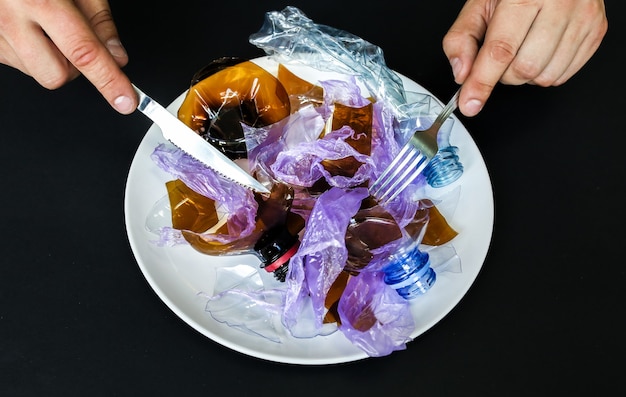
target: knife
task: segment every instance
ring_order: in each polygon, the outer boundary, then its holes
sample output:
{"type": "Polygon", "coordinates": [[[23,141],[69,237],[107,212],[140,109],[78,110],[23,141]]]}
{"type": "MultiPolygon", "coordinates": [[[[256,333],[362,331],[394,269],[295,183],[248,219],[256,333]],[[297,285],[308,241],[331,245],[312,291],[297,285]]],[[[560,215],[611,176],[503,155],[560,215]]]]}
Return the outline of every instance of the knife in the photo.
{"type": "Polygon", "coordinates": [[[160,128],[164,138],[223,177],[255,191],[262,193],[271,193],[268,189],[220,151],[214,147],[165,108],[146,94],[133,84],[135,90],[139,98],[139,104],[137,109],[149,118],[160,128]]]}

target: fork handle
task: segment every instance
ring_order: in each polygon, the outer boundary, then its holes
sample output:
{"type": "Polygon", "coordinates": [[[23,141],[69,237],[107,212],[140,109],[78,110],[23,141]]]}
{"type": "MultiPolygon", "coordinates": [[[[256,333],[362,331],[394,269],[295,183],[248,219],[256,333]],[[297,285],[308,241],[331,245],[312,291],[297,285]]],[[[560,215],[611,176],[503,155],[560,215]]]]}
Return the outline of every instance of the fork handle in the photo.
{"type": "Polygon", "coordinates": [[[460,86],[455,93],[449,101],[435,120],[433,124],[441,125],[458,107],[458,100],[461,89],[460,86]]]}

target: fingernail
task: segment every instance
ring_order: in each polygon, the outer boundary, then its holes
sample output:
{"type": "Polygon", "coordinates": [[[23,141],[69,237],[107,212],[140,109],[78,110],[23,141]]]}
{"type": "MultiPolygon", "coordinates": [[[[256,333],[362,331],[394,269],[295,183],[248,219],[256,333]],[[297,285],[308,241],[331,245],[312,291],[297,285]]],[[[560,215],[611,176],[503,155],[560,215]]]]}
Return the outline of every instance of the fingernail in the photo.
{"type": "Polygon", "coordinates": [[[124,48],[121,43],[118,39],[110,39],[105,44],[110,53],[115,57],[121,58],[127,56],[126,50],[124,48]]]}
{"type": "Polygon", "coordinates": [[[133,108],[133,102],[130,97],[124,96],[118,96],[114,101],[114,107],[119,113],[123,114],[127,114],[131,113],[134,109],[133,108]]]}
{"type": "Polygon", "coordinates": [[[473,116],[477,114],[481,111],[483,106],[482,102],[476,99],[471,99],[465,103],[465,114],[468,116],[473,116]]]}
{"type": "Polygon", "coordinates": [[[459,74],[460,74],[462,68],[462,64],[459,58],[452,58],[450,61],[450,62],[455,80],[457,79],[459,74]]]}

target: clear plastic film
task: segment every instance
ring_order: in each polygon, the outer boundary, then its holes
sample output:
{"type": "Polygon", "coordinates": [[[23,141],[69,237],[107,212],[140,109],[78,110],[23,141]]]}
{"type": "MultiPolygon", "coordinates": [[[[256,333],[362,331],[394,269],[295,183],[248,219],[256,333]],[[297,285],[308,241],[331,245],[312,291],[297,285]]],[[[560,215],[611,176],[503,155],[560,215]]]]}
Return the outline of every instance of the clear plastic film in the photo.
{"type": "Polygon", "coordinates": [[[291,110],[288,93],[276,77],[251,61],[233,57],[225,57],[214,60],[194,75],[186,96],[178,111],[178,118],[233,160],[247,157],[247,150],[241,125],[262,126],[272,124],[288,116],[291,110]]]}
{"type": "Polygon", "coordinates": [[[280,11],[275,11],[266,13],[264,24],[258,32],[250,36],[250,42],[263,50],[268,54],[287,64],[294,61],[303,62],[319,70],[334,71],[345,74],[358,76],[365,84],[373,96],[378,99],[384,97],[388,98],[390,104],[395,108],[406,102],[405,93],[401,79],[386,66],[382,49],[348,32],[324,25],[315,23],[295,7],[289,6],[280,11]]]}

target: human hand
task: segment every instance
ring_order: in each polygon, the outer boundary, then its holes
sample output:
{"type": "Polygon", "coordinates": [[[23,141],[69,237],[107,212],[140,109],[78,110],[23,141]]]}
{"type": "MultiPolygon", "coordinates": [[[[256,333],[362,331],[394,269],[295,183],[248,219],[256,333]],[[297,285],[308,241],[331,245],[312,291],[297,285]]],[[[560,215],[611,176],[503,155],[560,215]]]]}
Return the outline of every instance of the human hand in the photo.
{"type": "Polygon", "coordinates": [[[107,0],[52,0],[46,1],[0,0],[0,63],[13,67],[31,76],[41,85],[49,89],[59,88],[82,73],[101,93],[114,109],[123,114],[130,114],[136,107],[136,95],[128,77],[120,70],[128,61],[128,56],[120,42],[107,0]]]}
{"type": "Polygon", "coordinates": [[[578,72],[597,50],[608,28],[604,0],[538,0],[530,1],[508,0],[467,0],[458,17],[443,39],[443,49],[450,62],[456,82],[463,85],[459,100],[460,111],[467,116],[473,116],[479,113],[497,83],[516,85],[528,83],[546,87],[560,85],[578,72]]]}

